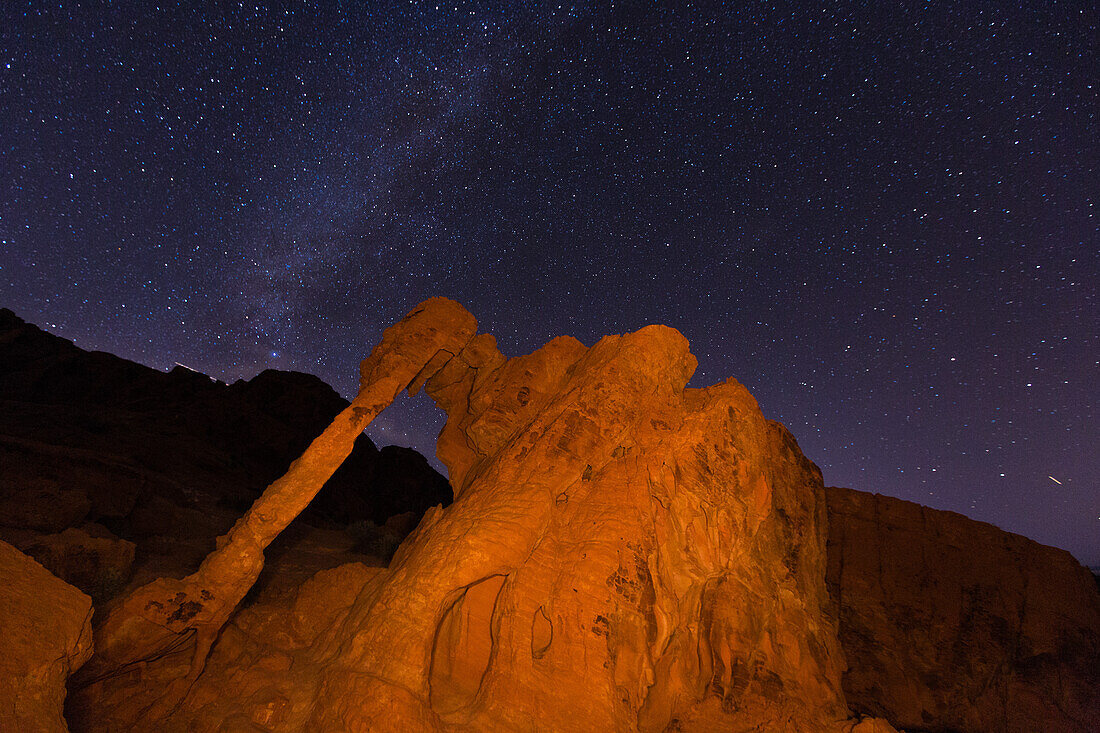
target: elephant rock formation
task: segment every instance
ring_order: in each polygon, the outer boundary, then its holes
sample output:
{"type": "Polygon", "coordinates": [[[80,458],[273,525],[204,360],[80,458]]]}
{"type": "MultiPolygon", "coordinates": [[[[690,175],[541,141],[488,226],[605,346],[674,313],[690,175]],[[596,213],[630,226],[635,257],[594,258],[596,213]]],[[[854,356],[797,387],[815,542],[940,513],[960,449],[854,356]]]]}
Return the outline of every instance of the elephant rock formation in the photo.
{"type": "Polygon", "coordinates": [[[82,693],[83,722],[90,731],[140,719],[168,730],[206,729],[295,731],[521,730],[852,730],[840,682],[845,665],[825,584],[826,510],[821,474],[780,424],[766,420],[748,390],[733,380],[703,389],[685,388],[697,363],[681,333],[656,325],[587,346],[560,336],[530,355],[506,359],[490,334],[473,335],[473,317],[450,301],[434,299],[429,309],[443,314],[428,331],[397,324],[363,366],[361,394],[288,472],[300,477],[302,464],[315,467],[306,479],[280,479],[268,489],[194,576],[140,589],[112,611],[96,638],[113,670],[146,655],[138,673],[101,677],[82,693]],[[257,574],[265,541],[307,503],[316,484],[338,466],[361,426],[404,387],[424,389],[448,415],[437,452],[449,469],[456,500],[448,508],[431,508],[385,569],[327,571],[302,587],[290,608],[246,608],[226,622],[257,574]],[[150,599],[177,609],[213,588],[217,600],[195,614],[201,625],[171,624],[147,611],[150,599]],[[184,678],[187,687],[167,705],[148,700],[166,680],[184,678]],[[189,664],[164,646],[190,629],[197,638],[189,664]],[[334,428],[340,435],[340,450],[323,448],[334,428]],[[174,663],[174,678],[158,670],[174,663]]]}

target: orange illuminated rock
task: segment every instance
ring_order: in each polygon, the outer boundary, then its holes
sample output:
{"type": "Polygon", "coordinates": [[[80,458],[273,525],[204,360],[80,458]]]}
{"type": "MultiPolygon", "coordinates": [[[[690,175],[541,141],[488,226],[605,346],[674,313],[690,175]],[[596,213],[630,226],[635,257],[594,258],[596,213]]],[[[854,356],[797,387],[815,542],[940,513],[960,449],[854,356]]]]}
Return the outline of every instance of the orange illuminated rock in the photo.
{"type": "Polygon", "coordinates": [[[832,487],[826,489],[829,511],[828,587],[839,609],[840,638],[849,664],[843,687],[854,710],[886,717],[899,727],[921,730],[995,731],[999,733],[1038,731],[1085,733],[1100,730],[1100,595],[1091,574],[1066,553],[962,516],[879,495],[832,487]]]}
{"type": "Polygon", "coordinates": [[[50,733],[68,730],[62,715],[66,679],[92,654],[91,601],[88,596],[54,576],[36,562],[7,543],[0,540],[0,731],[39,731],[50,733]]]}
{"type": "Polygon", "coordinates": [[[272,484],[224,537],[195,573],[182,579],[161,578],[124,596],[96,629],[96,654],[79,679],[83,709],[95,704],[99,686],[133,666],[159,659],[183,647],[191,650],[189,664],[183,674],[170,674],[165,689],[151,690],[153,701],[131,722],[146,725],[170,714],[203,671],[210,648],[228,619],[258,577],[264,562],[263,550],[304,508],[352,450],[355,440],[369,423],[407,386],[430,376],[437,367],[463,348],[476,330],[476,320],[457,303],[437,297],[421,304],[399,323],[387,330],[382,341],[361,364],[361,387],[355,399],[291,466],[284,476],[272,484]]]}
{"type": "MultiPolygon", "coordinates": [[[[454,317],[457,348],[426,338],[391,338],[398,325],[363,367],[363,391],[350,408],[381,408],[401,387],[422,387],[449,415],[437,449],[450,471],[456,499],[449,507],[430,509],[384,570],[348,565],[316,576],[290,599],[274,605],[262,598],[227,621],[229,612],[255,577],[264,541],[302,507],[319,476],[276,482],[190,579],[158,582],[134,594],[108,615],[105,656],[115,666],[81,694],[80,721],[86,731],[141,727],[165,730],[373,731],[853,730],[840,685],[844,666],[825,584],[825,506],[821,476],[782,425],[766,420],[745,388],[733,380],[705,389],[685,388],[696,364],[682,335],[661,325],[603,339],[591,347],[561,336],[530,355],[506,360],[488,334],[473,337],[468,314],[454,317]],[[139,634],[148,663],[129,673],[119,660],[138,658],[126,643],[138,629],[167,628],[158,638],[176,643],[195,633],[199,652],[181,656],[164,646],[151,659],[146,630],[139,634]],[[224,628],[208,658],[203,648],[224,628]]],[[[293,468],[314,462],[329,471],[340,453],[323,448],[328,430],[293,468]]],[[[881,721],[863,721],[859,730],[891,730],[881,721]]]]}
{"type": "Polygon", "coordinates": [[[705,389],[684,389],[696,363],[683,336],[668,327],[648,327],[636,333],[605,338],[590,349],[571,338],[558,338],[529,356],[505,360],[490,336],[478,336],[427,383],[428,393],[449,413],[438,453],[450,469],[457,501],[445,510],[430,512],[396,555],[387,574],[361,594],[340,627],[321,637],[313,653],[326,660],[306,730],[670,730],[740,729],[842,730],[847,712],[839,685],[843,663],[826,607],[824,503],[820,473],[800,452],[786,429],[764,419],[748,391],[733,381],[705,389]]]}
{"type": "MultiPolygon", "coordinates": [[[[391,329],[361,367],[361,393],[242,517],[193,575],[146,584],[101,608],[96,654],[75,679],[66,713],[77,730],[240,731],[813,731],[891,733],[897,727],[933,731],[1100,731],[1100,598],[1090,576],[1066,554],[952,514],[882,497],[823,486],[820,473],[781,425],[766,420],[750,394],[734,380],[703,389],[685,388],[696,363],[680,333],[657,325],[588,346],[561,336],[528,356],[506,359],[460,305],[433,298],[391,329]],[[384,569],[347,559],[307,528],[282,533],[301,554],[254,586],[269,546],[346,457],[363,426],[405,388],[424,389],[448,415],[437,449],[449,469],[456,501],[429,510],[384,569]]],[[[0,698],[0,728],[7,729],[8,699],[37,716],[19,719],[22,729],[57,729],[60,680],[86,656],[86,602],[59,594],[57,619],[25,591],[39,582],[0,548],[0,573],[19,570],[0,590],[4,663],[25,675],[30,657],[51,659],[41,701],[23,688],[0,698]],[[9,617],[36,620],[9,636],[9,617]]],[[[377,541],[408,528],[396,517],[370,536],[377,541]]],[[[77,501],[65,511],[78,521],[89,509],[77,501]]],[[[50,495],[60,484],[28,488],[50,495]]]]}

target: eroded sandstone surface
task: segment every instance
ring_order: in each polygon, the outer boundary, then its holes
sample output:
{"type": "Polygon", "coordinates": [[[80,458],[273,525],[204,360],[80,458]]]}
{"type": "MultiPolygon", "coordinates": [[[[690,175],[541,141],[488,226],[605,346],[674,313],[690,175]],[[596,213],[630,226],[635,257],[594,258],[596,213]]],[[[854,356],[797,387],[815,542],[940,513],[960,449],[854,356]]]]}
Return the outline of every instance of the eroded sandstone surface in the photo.
{"type": "Polygon", "coordinates": [[[855,710],[884,717],[908,730],[1016,732],[1036,731],[1085,733],[1100,730],[1100,594],[1089,572],[1067,553],[958,515],[879,495],[832,487],[826,490],[829,512],[828,588],[838,607],[840,638],[850,665],[843,682],[848,702],[855,710]]]}
{"type": "MultiPolygon", "coordinates": [[[[385,378],[388,398],[402,387],[425,388],[449,416],[437,451],[450,470],[456,501],[428,513],[385,570],[350,571],[331,579],[335,599],[321,610],[304,587],[288,601],[291,611],[245,610],[232,619],[197,675],[193,657],[166,652],[131,675],[120,662],[79,691],[78,718],[90,731],[136,720],[180,731],[228,720],[266,730],[849,730],[850,722],[839,681],[844,665],[825,587],[825,506],[821,476],[781,425],[765,420],[751,395],[733,380],[705,389],[685,389],[696,363],[683,336],[672,329],[655,326],[586,347],[572,338],[558,338],[529,356],[506,359],[489,336],[467,334],[460,348],[409,353],[403,346],[382,352],[406,357],[400,370],[364,362],[364,391],[385,378]],[[184,674],[187,685],[167,708],[151,691],[184,674]]],[[[165,608],[180,610],[216,582],[247,588],[255,552],[246,563],[208,561],[209,576],[177,582],[166,581],[152,590],[165,608]]],[[[139,593],[113,611],[100,633],[106,649],[149,605],[139,593]]],[[[218,552],[227,557],[248,520],[247,514],[218,552]]],[[[341,459],[333,453],[322,460],[328,471],[341,459]]],[[[178,622],[172,638],[185,638],[187,625],[178,622]]],[[[296,511],[305,493],[292,491],[296,511]]]]}
{"type": "MultiPolygon", "coordinates": [[[[386,690],[379,696],[442,725],[565,730],[664,729],[794,724],[826,727],[847,717],[837,684],[841,664],[821,585],[824,527],[820,476],[780,425],[766,421],[746,390],[734,381],[703,390],[684,389],[696,364],[683,337],[671,328],[649,327],[631,335],[604,338],[592,348],[562,337],[529,356],[505,360],[489,336],[480,336],[427,384],[428,392],[449,414],[437,451],[450,470],[457,501],[448,511],[429,516],[395,559],[391,574],[375,593],[362,595],[343,626],[353,643],[323,680],[320,721],[339,710],[344,684],[386,690]],[[417,617],[416,629],[401,619],[417,617]]],[[[380,722],[379,712],[365,705],[354,712],[380,722]]]]}
{"type": "Polygon", "coordinates": [[[36,562],[7,543],[0,540],[0,685],[0,731],[38,731],[56,733],[68,730],[62,714],[66,691],[65,683],[71,672],[80,667],[92,654],[91,598],[57,578],[36,562]]]}
{"type": "Polygon", "coordinates": [[[384,334],[383,340],[361,364],[361,388],[352,403],[318,436],[280,479],[272,483],[227,533],[197,571],[182,579],[160,578],[127,594],[97,623],[95,634],[96,654],[75,682],[79,691],[73,713],[94,722],[101,697],[119,689],[114,683],[131,671],[183,651],[189,658],[185,674],[172,664],[163,665],[156,688],[123,693],[124,705],[146,705],[123,719],[125,726],[148,728],[173,715],[203,671],[210,650],[231,615],[258,578],[264,564],[264,550],[299,515],[349,455],[363,430],[412,381],[430,376],[437,365],[461,350],[477,328],[474,318],[454,302],[435,298],[422,304],[384,334]]]}

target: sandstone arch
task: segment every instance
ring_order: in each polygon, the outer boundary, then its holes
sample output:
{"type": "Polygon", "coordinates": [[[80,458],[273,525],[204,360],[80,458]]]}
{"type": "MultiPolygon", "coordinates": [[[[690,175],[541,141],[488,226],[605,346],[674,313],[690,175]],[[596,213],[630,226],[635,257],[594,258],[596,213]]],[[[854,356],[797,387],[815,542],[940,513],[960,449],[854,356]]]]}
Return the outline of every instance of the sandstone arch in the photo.
{"type": "Polygon", "coordinates": [[[749,393],[733,380],[705,389],[685,388],[696,363],[681,333],[656,325],[587,346],[564,336],[529,355],[507,359],[458,304],[435,298],[394,326],[363,365],[361,390],[353,404],[239,523],[197,573],[180,581],[162,580],[137,591],[112,613],[99,632],[102,654],[84,698],[171,730],[225,717],[226,685],[238,705],[256,705],[248,724],[279,731],[532,730],[663,730],[779,724],[791,729],[844,730],[851,727],[839,681],[843,663],[824,587],[824,514],[821,476],[782,427],[765,419],[749,393]],[[456,499],[450,507],[430,510],[384,571],[370,575],[355,596],[304,649],[286,651],[267,667],[241,656],[217,675],[203,673],[209,646],[260,569],[264,544],[306,504],[315,484],[340,463],[346,442],[402,389],[423,387],[449,417],[438,442],[438,455],[448,465],[456,499]],[[173,689],[144,706],[126,697],[148,689],[110,674],[156,655],[159,645],[182,642],[195,646],[173,689]],[[712,689],[717,661],[730,670],[736,658],[752,665],[749,683],[733,707],[712,689]],[[768,618],[760,633],[742,634],[728,618],[768,618]],[[750,591],[716,597],[712,591],[723,577],[750,591]],[[763,642],[799,652],[758,654],[740,647],[763,642]]]}

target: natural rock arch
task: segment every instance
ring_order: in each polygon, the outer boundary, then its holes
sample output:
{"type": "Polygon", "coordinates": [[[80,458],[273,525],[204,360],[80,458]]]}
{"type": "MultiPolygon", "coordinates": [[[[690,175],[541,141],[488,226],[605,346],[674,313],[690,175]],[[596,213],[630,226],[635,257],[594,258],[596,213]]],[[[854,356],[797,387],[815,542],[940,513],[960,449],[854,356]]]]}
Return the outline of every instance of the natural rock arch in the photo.
{"type": "Polygon", "coordinates": [[[162,579],[133,593],[109,615],[97,634],[97,658],[87,666],[79,704],[115,710],[114,724],[139,721],[171,729],[228,717],[225,698],[256,707],[244,717],[266,730],[642,730],[736,728],[844,730],[851,727],[839,681],[843,662],[825,592],[825,527],[822,476],[782,426],[764,419],[751,395],[733,380],[705,389],[685,388],[696,363],[682,334],[660,325],[602,339],[590,348],[569,337],[557,338],[530,355],[506,359],[460,305],[433,298],[391,329],[362,366],[361,391],[350,406],[243,518],[195,574],[182,580],[162,579]],[[449,470],[456,500],[447,508],[430,510],[385,570],[369,574],[307,643],[283,652],[286,661],[236,662],[215,684],[202,674],[210,645],[258,574],[266,543],[299,512],[350,449],[350,441],[401,389],[422,387],[449,415],[437,451],[449,470]],[[167,695],[149,694],[150,684],[131,683],[119,672],[154,661],[167,644],[194,644],[189,665],[177,665],[167,695]]]}

